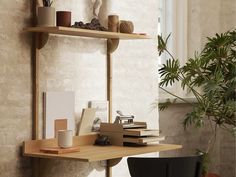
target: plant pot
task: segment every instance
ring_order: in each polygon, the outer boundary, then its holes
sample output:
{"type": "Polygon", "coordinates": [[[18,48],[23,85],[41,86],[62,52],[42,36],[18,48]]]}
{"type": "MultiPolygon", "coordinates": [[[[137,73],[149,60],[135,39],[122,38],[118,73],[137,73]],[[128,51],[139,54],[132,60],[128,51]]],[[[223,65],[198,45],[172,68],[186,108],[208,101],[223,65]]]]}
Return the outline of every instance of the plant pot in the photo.
{"type": "Polygon", "coordinates": [[[56,20],[57,26],[59,26],[70,27],[71,25],[71,12],[69,11],[57,11],[56,14],[56,20]]]}
{"type": "Polygon", "coordinates": [[[213,173],[209,173],[204,176],[202,177],[221,177],[218,175],[213,173]]]}
{"type": "Polygon", "coordinates": [[[51,7],[38,7],[38,26],[55,26],[55,8],[51,7]]]}

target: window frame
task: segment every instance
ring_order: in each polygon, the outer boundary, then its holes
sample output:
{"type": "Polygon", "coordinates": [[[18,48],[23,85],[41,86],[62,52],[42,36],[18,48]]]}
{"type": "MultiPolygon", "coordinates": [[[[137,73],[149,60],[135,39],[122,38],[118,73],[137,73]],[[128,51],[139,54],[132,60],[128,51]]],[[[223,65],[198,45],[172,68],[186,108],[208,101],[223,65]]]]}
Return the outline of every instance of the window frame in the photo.
{"type": "MultiPolygon", "coordinates": [[[[162,35],[165,39],[171,32],[171,35],[168,42],[169,42],[168,47],[175,58],[178,58],[181,66],[185,64],[187,60],[188,54],[188,0],[159,0],[163,7],[159,7],[159,13],[163,13],[160,16],[162,17],[162,21],[161,32],[162,35]]],[[[181,87],[180,83],[175,83],[175,84],[169,87],[165,88],[169,91],[174,93],[179,96],[192,102],[194,102],[194,98],[181,88],[181,87]]],[[[160,89],[159,90],[159,103],[164,102],[168,99],[172,100],[176,97],[171,96],[171,95],[160,89]]],[[[165,60],[166,60],[168,56],[166,54],[162,54],[165,60]]],[[[177,101],[177,103],[181,103],[181,101],[177,101]]]]}

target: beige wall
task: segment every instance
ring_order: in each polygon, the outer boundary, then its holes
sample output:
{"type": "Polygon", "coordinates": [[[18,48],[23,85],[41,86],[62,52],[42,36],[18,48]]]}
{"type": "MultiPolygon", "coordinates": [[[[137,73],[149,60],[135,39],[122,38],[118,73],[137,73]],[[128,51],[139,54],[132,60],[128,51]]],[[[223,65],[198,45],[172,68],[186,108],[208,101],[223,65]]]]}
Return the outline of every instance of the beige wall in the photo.
{"type": "MultiPolygon", "coordinates": [[[[8,1],[2,0],[0,3],[0,17],[1,21],[0,30],[0,111],[1,118],[0,125],[0,177],[26,177],[31,175],[31,167],[29,158],[23,158],[22,153],[20,148],[23,141],[31,138],[32,124],[32,110],[31,53],[31,34],[22,33],[23,27],[30,26],[31,16],[31,1],[25,0],[8,1]]],[[[76,95],[76,123],[80,118],[82,108],[86,107],[89,100],[102,100],[106,99],[106,41],[102,39],[95,39],[60,36],[51,36],[45,48],[40,51],[40,103],[42,103],[42,91],[75,91],[76,95]]],[[[146,120],[153,127],[158,127],[158,121],[157,111],[151,111],[150,104],[157,98],[156,65],[156,40],[138,40],[136,41],[121,41],[119,48],[113,55],[114,63],[114,83],[113,87],[114,101],[114,106],[113,115],[115,118],[115,111],[119,109],[128,114],[134,114],[137,120],[146,120]]],[[[114,13],[119,14],[121,19],[128,19],[134,22],[136,32],[145,32],[151,35],[156,35],[157,2],[154,0],[150,0],[140,3],[135,0],[123,1],[117,1],[105,0],[100,17],[105,17],[110,13],[114,13]]],[[[79,177],[96,177],[105,176],[104,170],[99,163],[83,163],[75,161],[53,160],[42,160],[41,165],[44,169],[41,176],[46,177],[79,177]]],[[[58,10],[70,10],[73,12],[72,19],[78,21],[82,20],[88,22],[92,16],[92,6],[88,0],[72,0],[68,1],[60,0],[56,0],[53,5],[58,10]]],[[[127,176],[128,172],[126,163],[125,161],[115,168],[114,177],[127,176]]],[[[40,135],[42,132],[42,119],[40,119],[40,135]]],[[[42,118],[42,104],[40,104],[40,118],[42,118]]],[[[103,18],[102,22],[107,22],[103,18]]]]}
{"type": "MultiPolygon", "coordinates": [[[[189,0],[188,8],[188,53],[189,57],[194,56],[194,51],[198,51],[202,49],[206,40],[206,36],[212,36],[216,33],[224,32],[231,29],[236,27],[236,0],[189,0]]],[[[182,122],[185,114],[192,110],[191,106],[183,104],[179,104],[170,107],[169,109],[163,112],[160,112],[160,128],[167,137],[165,142],[172,143],[178,143],[183,145],[183,149],[179,151],[176,151],[161,153],[162,156],[166,156],[184,154],[191,154],[195,153],[195,148],[200,148],[204,149],[208,138],[209,132],[208,128],[199,129],[189,128],[187,132],[183,130],[182,122]]],[[[216,142],[215,151],[212,156],[212,162],[211,171],[218,173],[222,177],[236,177],[235,165],[236,167],[236,140],[232,136],[225,132],[220,132],[218,135],[218,141],[216,142]]]]}

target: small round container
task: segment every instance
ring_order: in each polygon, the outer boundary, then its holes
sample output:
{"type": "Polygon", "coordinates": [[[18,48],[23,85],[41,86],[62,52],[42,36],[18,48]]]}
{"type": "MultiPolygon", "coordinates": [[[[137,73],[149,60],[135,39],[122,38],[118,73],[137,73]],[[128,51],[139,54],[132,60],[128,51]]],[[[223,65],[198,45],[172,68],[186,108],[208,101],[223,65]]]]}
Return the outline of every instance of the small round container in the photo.
{"type": "Polygon", "coordinates": [[[37,26],[55,26],[55,8],[51,7],[38,7],[38,22],[37,26]]]}
{"type": "Polygon", "coordinates": [[[130,21],[121,20],[120,23],[120,32],[123,33],[128,33],[129,34],[133,33],[134,29],[134,26],[132,22],[130,21]]]}
{"type": "Polygon", "coordinates": [[[59,130],[58,133],[58,146],[61,148],[69,148],[73,146],[73,131],[71,130],[59,130]]]}
{"type": "Polygon", "coordinates": [[[71,25],[71,12],[69,11],[57,11],[56,14],[56,24],[57,26],[70,27],[71,25]]]}

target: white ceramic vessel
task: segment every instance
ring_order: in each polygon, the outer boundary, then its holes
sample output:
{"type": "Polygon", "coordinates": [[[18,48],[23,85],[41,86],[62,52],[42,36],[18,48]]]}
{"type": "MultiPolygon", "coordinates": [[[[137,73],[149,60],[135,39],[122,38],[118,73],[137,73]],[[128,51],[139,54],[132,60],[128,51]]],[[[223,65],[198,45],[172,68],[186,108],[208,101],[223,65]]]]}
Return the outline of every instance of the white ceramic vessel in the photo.
{"type": "Polygon", "coordinates": [[[58,138],[57,136],[58,140],[58,146],[62,148],[69,148],[73,146],[73,131],[71,130],[59,130],[58,133],[58,138]]]}

